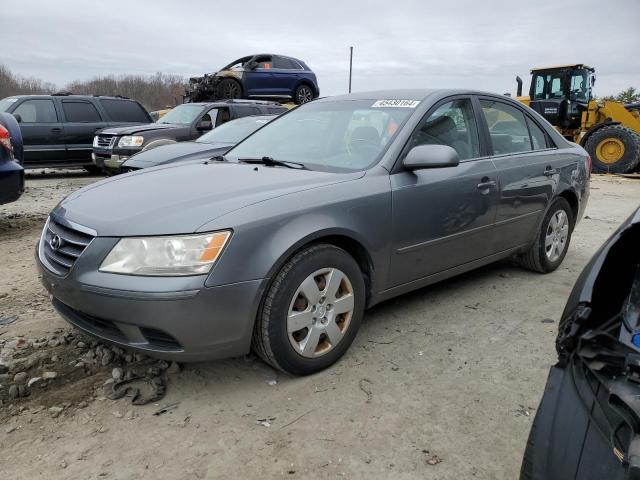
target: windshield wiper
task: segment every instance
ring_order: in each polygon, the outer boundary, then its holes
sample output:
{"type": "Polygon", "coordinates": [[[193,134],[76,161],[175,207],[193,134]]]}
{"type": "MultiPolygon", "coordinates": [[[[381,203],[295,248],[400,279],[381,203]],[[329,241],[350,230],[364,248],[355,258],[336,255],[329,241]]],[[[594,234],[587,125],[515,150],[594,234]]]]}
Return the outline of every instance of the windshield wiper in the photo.
{"type": "Polygon", "coordinates": [[[285,161],[277,160],[268,156],[264,156],[260,158],[256,158],[238,159],[238,163],[239,162],[250,164],[262,164],[266,166],[279,166],[296,169],[308,169],[304,164],[296,162],[289,161],[285,161]]]}

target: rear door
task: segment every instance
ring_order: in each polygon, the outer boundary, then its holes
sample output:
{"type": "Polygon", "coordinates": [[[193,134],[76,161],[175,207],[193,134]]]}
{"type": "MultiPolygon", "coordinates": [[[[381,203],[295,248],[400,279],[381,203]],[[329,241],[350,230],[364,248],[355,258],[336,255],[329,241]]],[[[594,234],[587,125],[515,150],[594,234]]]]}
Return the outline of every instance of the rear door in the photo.
{"type": "Polygon", "coordinates": [[[431,144],[448,145],[456,150],[461,160],[459,165],[454,167],[425,169],[410,171],[396,165],[391,176],[393,223],[393,250],[390,273],[390,286],[397,286],[427,277],[485,257],[492,253],[490,246],[498,199],[496,170],[490,157],[485,156],[485,148],[480,143],[478,111],[474,109],[470,95],[446,98],[428,112],[413,133],[399,160],[400,163],[410,149],[418,145],[431,144]]]}
{"type": "Polygon", "coordinates": [[[491,97],[479,97],[484,124],[483,130],[493,154],[493,160],[496,165],[500,190],[500,198],[496,220],[496,228],[493,243],[495,250],[503,250],[527,244],[532,240],[538,225],[553,194],[559,170],[557,150],[542,128],[521,108],[510,103],[491,97]]]}
{"type": "Polygon", "coordinates": [[[97,108],[92,102],[88,100],[69,98],[59,99],[65,120],[65,129],[66,157],[68,161],[81,162],[90,162],[93,149],[93,139],[96,133],[107,126],[107,119],[103,118],[97,108]]]}
{"type": "Polygon", "coordinates": [[[273,89],[275,94],[284,95],[293,95],[293,92],[299,82],[301,70],[299,64],[285,57],[275,56],[273,58],[274,67],[272,71],[273,78],[272,81],[273,89]]]}
{"type": "Polygon", "coordinates": [[[62,163],[66,160],[66,155],[63,125],[61,121],[60,114],[57,110],[53,100],[49,98],[26,98],[18,101],[11,113],[20,117],[20,127],[24,144],[24,166],[62,163]]]}
{"type": "Polygon", "coordinates": [[[106,112],[108,116],[108,126],[117,126],[152,123],[152,119],[140,104],[132,100],[112,98],[99,98],[98,101],[102,107],[106,112]]]}

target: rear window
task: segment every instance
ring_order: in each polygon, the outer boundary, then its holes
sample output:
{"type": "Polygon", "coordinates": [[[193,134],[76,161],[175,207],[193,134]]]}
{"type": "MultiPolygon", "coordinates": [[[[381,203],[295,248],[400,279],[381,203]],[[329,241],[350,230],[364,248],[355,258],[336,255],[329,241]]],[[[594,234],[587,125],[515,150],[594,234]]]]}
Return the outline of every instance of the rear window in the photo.
{"type": "Polygon", "coordinates": [[[67,122],[78,122],[83,123],[98,122],[102,121],[100,116],[94,105],[88,102],[73,101],[63,101],[62,106],[67,122]]]}
{"type": "Polygon", "coordinates": [[[100,99],[100,101],[112,120],[116,122],[135,122],[144,123],[149,122],[149,118],[143,108],[136,102],[124,100],[112,99],[100,99]]]}

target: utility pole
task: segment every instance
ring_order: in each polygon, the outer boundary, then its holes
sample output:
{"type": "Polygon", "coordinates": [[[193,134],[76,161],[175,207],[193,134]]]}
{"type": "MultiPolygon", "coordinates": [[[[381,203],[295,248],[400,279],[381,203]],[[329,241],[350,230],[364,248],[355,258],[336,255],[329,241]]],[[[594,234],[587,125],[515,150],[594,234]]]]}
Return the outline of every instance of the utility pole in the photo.
{"type": "Polygon", "coordinates": [[[352,71],[353,51],[353,46],[351,46],[350,49],[350,55],[349,74],[349,85],[348,92],[351,93],[352,87],[352,71]]]}

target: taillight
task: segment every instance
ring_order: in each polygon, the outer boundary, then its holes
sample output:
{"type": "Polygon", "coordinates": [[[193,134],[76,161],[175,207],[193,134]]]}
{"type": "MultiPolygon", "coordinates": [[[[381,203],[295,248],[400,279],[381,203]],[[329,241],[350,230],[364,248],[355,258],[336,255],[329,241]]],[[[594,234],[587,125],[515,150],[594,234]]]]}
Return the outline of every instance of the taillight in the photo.
{"type": "Polygon", "coordinates": [[[1,146],[11,152],[12,148],[10,136],[8,131],[4,126],[0,125],[0,146],[1,146]]]}
{"type": "Polygon", "coordinates": [[[586,160],[586,164],[587,170],[590,174],[592,170],[592,160],[590,156],[591,155],[587,155],[586,160]]]}

